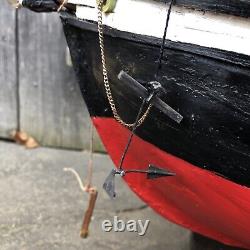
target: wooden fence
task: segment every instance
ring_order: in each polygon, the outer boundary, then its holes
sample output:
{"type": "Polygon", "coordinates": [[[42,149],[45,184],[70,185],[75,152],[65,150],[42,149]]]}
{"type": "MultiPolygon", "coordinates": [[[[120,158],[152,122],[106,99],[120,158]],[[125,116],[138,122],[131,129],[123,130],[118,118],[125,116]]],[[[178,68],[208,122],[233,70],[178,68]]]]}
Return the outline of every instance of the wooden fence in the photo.
{"type": "MultiPolygon", "coordinates": [[[[90,125],[88,113],[81,96],[79,88],[74,75],[73,68],[66,63],[67,47],[59,18],[57,14],[38,14],[23,10],[16,11],[7,4],[7,1],[4,0],[0,9],[0,118],[0,137],[6,139],[10,138],[10,132],[19,128],[31,135],[38,140],[41,145],[77,149],[83,149],[88,148],[90,137],[90,125]]],[[[101,150],[102,146],[95,135],[95,149],[101,150]]]]}

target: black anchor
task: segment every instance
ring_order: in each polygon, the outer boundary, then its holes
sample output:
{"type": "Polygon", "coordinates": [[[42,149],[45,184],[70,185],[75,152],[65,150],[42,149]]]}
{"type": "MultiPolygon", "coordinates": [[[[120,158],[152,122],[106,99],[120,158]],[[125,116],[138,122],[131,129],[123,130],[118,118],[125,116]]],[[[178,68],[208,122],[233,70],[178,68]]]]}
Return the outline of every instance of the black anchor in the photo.
{"type": "Polygon", "coordinates": [[[119,175],[123,178],[126,174],[133,173],[147,174],[147,179],[153,179],[170,176],[175,176],[176,174],[164,169],[158,167],[150,163],[148,169],[143,170],[139,169],[135,169],[125,170],[122,168],[123,162],[127,153],[129,147],[132,141],[132,139],[138,124],[139,118],[142,112],[145,103],[153,105],[161,111],[166,115],[178,123],[182,122],[183,116],[176,111],[159,98],[160,96],[165,93],[165,90],[159,82],[155,81],[149,82],[148,88],[146,88],[133,78],[125,72],[121,71],[118,77],[124,84],[138,95],[144,100],[138,113],[136,121],[132,129],[131,134],[123,154],[121,158],[120,166],[119,166],[118,170],[114,169],[110,172],[103,185],[104,190],[105,190],[111,199],[113,199],[116,197],[115,186],[115,176],[119,175]]]}

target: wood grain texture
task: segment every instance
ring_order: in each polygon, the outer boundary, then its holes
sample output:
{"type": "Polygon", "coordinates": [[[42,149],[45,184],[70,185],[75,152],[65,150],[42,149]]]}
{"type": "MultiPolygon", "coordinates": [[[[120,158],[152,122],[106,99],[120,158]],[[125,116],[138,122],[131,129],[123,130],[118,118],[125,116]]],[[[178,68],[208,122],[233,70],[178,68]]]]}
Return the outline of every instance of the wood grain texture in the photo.
{"type": "MultiPolygon", "coordinates": [[[[240,17],[230,16],[222,14],[216,14],[209,12],[204,13],[200,11],[187,9],[182,7],[173,7],[171,13],[166,38],[171,41],[197,45],[205,47],[214,48],[238,53],[246,55],[250,55],[250,50],[249,46],[250,38],[250,23],[248,19],[240,17]]],[[[114,12],[107,15],[103,15],[103,23],[107,26],[121,31],[148,36],[155,38],[162,39],[164,30],[166,25],[166,11],[169,6],[162,3],[158,3],[154,1],[134,0],[126,0],[124,1],[118,1],[114,12]]],[[[78,6],[77,8],[76,15],[79,19],[97,21],[96,9],[86,6],[78,6]]]]}
{"type": "MultiPolygon", "coordinates": [[[[177,6],[183,6],[189,8],[205,11],[209,11],[217,13],[223,13],[231,15],[246,17],[250,17],[250,0],[175,0],[174,3],[177,6]]],[[[80,0],[68,0],[69,3],[71,3],[79,5],[84,5],[94,7],[96,4],[95,0],[85,0],[84,3],[80,0]]],[[[164,2],[169,2],[172,0],[155,0],[153,1],[161,2],[166,3],[164,2]]]]}
{"type": "Polygon", "coordinates": [[[5,138],[10,138],[10,131],[16,129],[17,125],[17,116],[16,89],[16,68],[15,45],[15,11],[8,5],[6,1],[1,2],[0,15],[0,76],[0,137],[5,138]]]}
{"type": "MultiPolygon", "coordinates": [[[[19,24],[21,28],[19,33],[20,55],[20,76],[20,107],[21,129],[34,136],[42,145],[79,149],[88,148],[90,135],[89,132],[89,116],[81,96],[79,88],[74,76],[73,68],[66,65],[65,52],[66,54],[66,44],[60,21],[57,14],[35,14],[24,10],[20,13],[19,20],[19,24]]],[[[101,148],[99,140],[95,139],[95,149],[100,150],[101,148]]]]}
{"type": "MultiPolygon", "coordinates": [[[[214,1],[208,0],[201,0],[203,1],[198,0],[200,1],[195,1],[194,5],[203,10],[210,10],[223,13],[230,14],[238,16],[249,17],[250,15],[250,1],[248,0],[226,0],[222,1],[212,0],[214,1]]],[[[183,5],[184,5],[186,1],[188,5],[189,0],[183,0],[183,5]]]]}
{"type": "MultiPolygon", "coordinates": [[[[211,11],[219,13],[223,13],[233,15],[245,17],[249,17],[250,15],[250,1],[248,0],[175,0],[175,4],[181,6],[207,11],[211,11]]],[[[158,1],[165,2],[165,0],[164,0],[160,0],[158,1]]],[[[171,0],[167,0],[168,2],[171,0]]]]}

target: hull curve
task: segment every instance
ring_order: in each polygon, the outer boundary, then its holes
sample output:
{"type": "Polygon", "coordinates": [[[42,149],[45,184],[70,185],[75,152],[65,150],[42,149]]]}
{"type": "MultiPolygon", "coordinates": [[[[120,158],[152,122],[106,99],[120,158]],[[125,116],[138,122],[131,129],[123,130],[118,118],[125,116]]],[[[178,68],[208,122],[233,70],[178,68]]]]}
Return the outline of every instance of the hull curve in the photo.
{"type": "MultiPolygon", "coordinates": [[[[144,169],[150,164],[154,164],[177,174],[174,177],[162,178],[155,180],[147,180],[145,175],[131,174],[126,176],[125,180],[133,191],[152,208],[168,220],[206,236],[230,245],[250,249],[250,229],[249,225],[250,205],[250,189],[233,183],[206,170],[202,170],[195,166],[161,150],[136,136],[133,141],[124,164],[124,169],[134,169],[135,167],[139,169],[144,169]]],[[[118,166],[120,158],[130,135],[129,130],[117,123],[114,119],[110,118],[93,117],[92,120],[107,150],[115,165],[118,166]]]]}
{"type": "MultiPolygon", "coordinates": [[[[125,161],[125,168],[139,168],[144,169],[150,163],[177,173],[175,177],[165,178],[149,181],[142,175],[131,174],[125,178],[130,187],[155,210],[166,218],[191,230],[227,244],[250,249],[250,169],[249,165],[250,155],[250,111],[249,107],[250,87],[250,60],[249,56],[196,46],[189,44],[174,43],[168,41],[162,69],[160,75],[162,84],[167,92],[164,101],[184,116],[183,122],[179,125],[167,118],[160,112],[154,108],[143,126],[139,128],[125,161]]],[[[95,23],[85,21],[81,21],[67,14],[63,18],[64,30],[71,53],[73,63],[79,82],[81,91],[93,121],[108,152],[117,166],[130,132],[114,120],[104,91],[98,40],[95,23]]],[[[124,70],[144,84],[152,80],[157,62],[159,50],[159,40],[147,37],[140,37],[106,28],[105,31],[107,35],[105,39],[107,62],[109,75],[112,85],[112,90],[115,100],[119,105],[119,113],[128,122],[133,122],[141,102],[140,98],[124,87],[117,77],[120,71],[124,70]]]]}

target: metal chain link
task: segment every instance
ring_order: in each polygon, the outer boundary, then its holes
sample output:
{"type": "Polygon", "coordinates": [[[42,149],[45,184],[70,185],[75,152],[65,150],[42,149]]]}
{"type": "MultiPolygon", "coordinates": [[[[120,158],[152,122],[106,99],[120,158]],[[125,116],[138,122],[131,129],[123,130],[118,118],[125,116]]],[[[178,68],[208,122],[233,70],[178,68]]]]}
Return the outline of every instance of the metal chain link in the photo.
{"type": "MultiPolygon", "coordinates": [[[[108,74],[106,66],[104,41],[103,22],[102,9],[104,1],[105,0],[99,0],[97,4],[98,6],[98,28],[99,42],[101,54],[102,68],[103,72],[103,76],[105,91],[114,117],[118,122],[124,126],[129,128],[133,128],[135,125],[135,123],[128,123],[124,122],[122,118],[119,116],[113,97],[109,81],[108,74]]],[[[137,126],[138,127],[143,124],[143,123],[147,117],[151,109],[152,105],[153,104],[149,104],[148,108],[138,121],[137,126]]]]}

